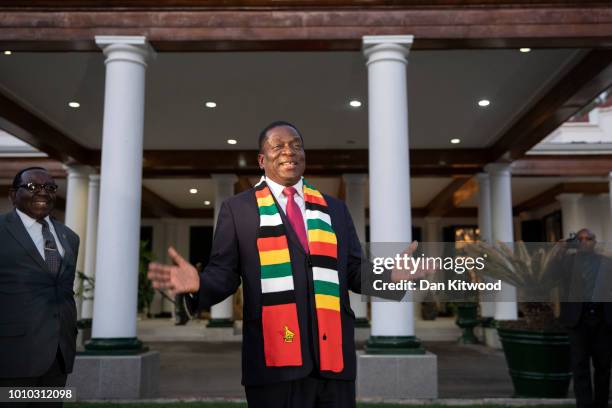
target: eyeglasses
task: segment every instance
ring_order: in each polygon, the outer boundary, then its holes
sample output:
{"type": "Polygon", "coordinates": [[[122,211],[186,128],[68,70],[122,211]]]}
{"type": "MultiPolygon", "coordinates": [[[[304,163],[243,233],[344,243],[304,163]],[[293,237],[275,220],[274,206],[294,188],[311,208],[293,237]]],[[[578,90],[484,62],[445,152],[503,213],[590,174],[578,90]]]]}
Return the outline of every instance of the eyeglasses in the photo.
{"type": "Polygon", "coordinates": [[[23,184],[18,186],[19,188],[23,188],[30,192],[31,193],[36,193],[42,191],[42,189],[49,193],[55,193],[59,187],[55,184],[48,183],[44,184],[30,183],[32,182],[25,184],[23,184]]]}

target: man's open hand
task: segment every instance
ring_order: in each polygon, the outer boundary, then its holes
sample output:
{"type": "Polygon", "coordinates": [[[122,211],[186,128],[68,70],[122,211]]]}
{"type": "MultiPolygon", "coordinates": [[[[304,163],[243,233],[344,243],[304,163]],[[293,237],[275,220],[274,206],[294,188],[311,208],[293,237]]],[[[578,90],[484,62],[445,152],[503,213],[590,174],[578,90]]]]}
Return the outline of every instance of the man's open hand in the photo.
{"type": "Polygon", "coordinates": [[[168,290],[170,296],[173,297],[177,294],[186,293],[193,293],[198,292],[200,284],[199,274],[196,268],[188,262],[171,246],[167,252],[175,265],[166,265],[154,262],[149,264],[147,276],[151,281],[154,289],[168,290]]]}
{"type": "MultiPolygon", "coordinates": [[[[414,280],[422,278],[427,275],[435,272],[435,269],[427,269],[425,262],[422,262],[417,270],[404,269],[400,269],[396,268],[391,273],[391,282],[399,282],[403,280],[414,280]]],[[[415,240],[410,244],[402,254],[401,257],[407,256],[410,257],[416,250],[418,246],[418,242],[415,240]]]]}

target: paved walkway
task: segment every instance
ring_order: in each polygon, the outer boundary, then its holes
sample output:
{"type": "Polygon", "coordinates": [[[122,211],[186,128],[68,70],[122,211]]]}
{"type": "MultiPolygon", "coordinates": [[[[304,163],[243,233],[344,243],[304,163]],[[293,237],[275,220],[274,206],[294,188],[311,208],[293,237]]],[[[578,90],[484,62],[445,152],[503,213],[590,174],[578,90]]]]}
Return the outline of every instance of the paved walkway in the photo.
{"type": "MultiPolygon", "coordinates": [[[[160,352],[160,398],[209,398],[213,397],[244,398],[244,393],[240,381],[240,344],[234,343],[160,342],[148,344],[151,348],[160,352]]],[[[438,356],[439,398],[465,398],[510,397],[512,393],[512,385],[506,366],[503,353],[483,346],[463,346],[448,342],[426,342],[426,348],[438,356]]]]}

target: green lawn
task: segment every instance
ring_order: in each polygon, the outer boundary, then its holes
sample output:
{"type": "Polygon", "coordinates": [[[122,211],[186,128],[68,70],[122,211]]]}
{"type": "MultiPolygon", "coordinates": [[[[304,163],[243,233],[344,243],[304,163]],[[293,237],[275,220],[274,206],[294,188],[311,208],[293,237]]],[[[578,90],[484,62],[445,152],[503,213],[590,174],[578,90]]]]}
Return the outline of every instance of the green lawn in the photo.
{"type": "MultiPolygon", "coordinates": [[[[136,403],[124,404],[102,403],[66,403],[64,406],[74,408],[247,408],[246,403],[216,402],[191,402],[187,403],[136,403]]],[[[410,405],[409,408],[507,408],[502,405],[463,405],[459,406],[441,405],[410,405]]],[[[405,408],[407,405],[376,403],[359,403],[357,408],[405,408]]],[[[574,405],[529,405],[529,408],[574,408],[574,405]]],[[[511,407],[516,408],[516,406],[511,407]]]]}

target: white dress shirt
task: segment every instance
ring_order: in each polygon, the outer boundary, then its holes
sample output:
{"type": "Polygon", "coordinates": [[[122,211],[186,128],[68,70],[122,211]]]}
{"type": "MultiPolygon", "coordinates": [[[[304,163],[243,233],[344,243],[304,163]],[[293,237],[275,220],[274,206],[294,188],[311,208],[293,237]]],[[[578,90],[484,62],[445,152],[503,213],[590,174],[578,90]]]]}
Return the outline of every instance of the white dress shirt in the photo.
{"type": "MultiPolygon", "coordinates": [[[[267,184],[271,192],[278,203],[281,207],[282,211],[286,214],[286,209],[288,198],[284,195],[283,190],[286,187],[275,182],[268,178],[265,178],[267,184]]],[[[306,236],[308,236],[305,204],[303,192],[303,182],[301,178],[298,182],[292,186],[296,189],[296,194],[294,194],[294,200],[300,209],[304,221],[306,236]]]]}
{"type": "MultiPolygon", "coordinates": [[[[44,240],[42,233],[42,225],[32,218],[18,209],[16,211],[42,258],[45,259],[44,240]]],[[[58,237],[53,224],[53,223],[48,215],[45,219],[54,238],[59,252],[62,258],[64,255],[64,250],[58,237]]]]}

